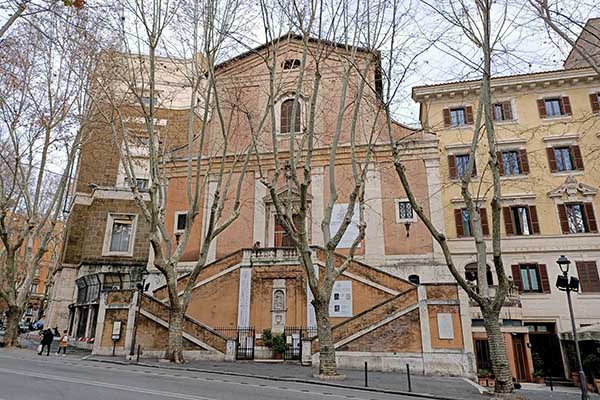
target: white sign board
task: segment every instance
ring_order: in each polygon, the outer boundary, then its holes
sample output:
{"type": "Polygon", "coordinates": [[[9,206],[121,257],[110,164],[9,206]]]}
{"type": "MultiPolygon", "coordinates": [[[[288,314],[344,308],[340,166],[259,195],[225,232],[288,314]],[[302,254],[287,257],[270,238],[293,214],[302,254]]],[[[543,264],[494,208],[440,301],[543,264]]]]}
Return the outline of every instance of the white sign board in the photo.
{"type": "Polygon", "coordinates": [[[437,313],[438,331],[438,335],[439,339],[454,339],[454,334],[452,314],[446,313],[437,313]]]}
{"type": "MultiPolygon", "coordinates": [[[[351,222],[348,226],[337,247],[338,248],[350,248],[359,234],[360,212],[358,203],[356,203],[354,207],[354,211],[351,222]]],[[[339,228],[342,224],[345,215],[348,209],[349,204],[335,204],[332,210],[330,225],[330,232],[331,236],[334,236],[339,228]]]]}
{"type": "Polygon", "coordinates": [[[352,306],[352,281],[336,281],[334,284],[330,301],[329,312],[330,317],[353,317],[352,306]]]}
{"type": "Polygon", "coordinates": [[[121,331],[122,321],[118,320],[120,321],[114,321],[113,324],[112,330],[112,334],[111,336],[113,341],[116,341],[120,339],[121,331]]]}

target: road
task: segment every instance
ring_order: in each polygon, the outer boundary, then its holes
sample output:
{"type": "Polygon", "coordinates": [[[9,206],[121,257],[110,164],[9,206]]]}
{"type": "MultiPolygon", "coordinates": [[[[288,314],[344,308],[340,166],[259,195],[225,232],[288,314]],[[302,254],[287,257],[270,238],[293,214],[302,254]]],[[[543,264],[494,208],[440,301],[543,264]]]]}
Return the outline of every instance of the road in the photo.
{"type": "Polygon", "coordinates": [[[108,364],[82,360],[76,357],[40,356],[30,351],[21,350],[9,351],[0,349],[0,400],[104,400],[108,399],[125,400],[146,400],[171,399],[204,400],[272,399],[301,400],[326,399],[381,400],[407,400],[415,398],[310,384],[284,382],[229,376],[216,374],[108,364]]]}

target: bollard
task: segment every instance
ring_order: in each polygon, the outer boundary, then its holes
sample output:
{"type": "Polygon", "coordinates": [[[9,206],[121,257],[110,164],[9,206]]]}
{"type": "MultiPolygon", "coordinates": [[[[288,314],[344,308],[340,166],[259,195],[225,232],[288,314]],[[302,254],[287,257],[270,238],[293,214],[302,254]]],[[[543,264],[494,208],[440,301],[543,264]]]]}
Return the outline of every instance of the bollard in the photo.
{"type": "Polygon", "coordinates": [[[547,377],[549,378],[549,382],[550,390],[553,391],[553,385],[552,376],[547,377]]]}
{"type": "Polygon", "coordinates": [[[367,387],[368,387],[368,366],[366,360],[364,363],[364,386],[367,387]]]}
{"type": "Polygon", "coordinates": [[[408,391],[411,392],[412,392],[411,380],[410,375],[410,369],[409,364],[406,364],[407,373],[408,391]]]}
{"type": "Polygon", "coordinates": [[[141,349],[141,345],[139,345],[138,344],[137,353],[136,361],[139,362],[140,355],[141,349]]]}

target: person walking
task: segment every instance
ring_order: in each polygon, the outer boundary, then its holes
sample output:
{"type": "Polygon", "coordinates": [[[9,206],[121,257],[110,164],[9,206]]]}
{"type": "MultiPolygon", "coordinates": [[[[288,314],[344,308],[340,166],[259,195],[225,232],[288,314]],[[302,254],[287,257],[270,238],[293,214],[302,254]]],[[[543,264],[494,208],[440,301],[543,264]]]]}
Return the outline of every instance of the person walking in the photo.
{"type": "Polygon", "coordinates": [[[45,347],[46,349],[46,355],[49,356],[49,354],[54,335],[53,334],[50,328],[47,329],[42,331],[41,334],[42,334],[41,347],[38,353],[38,355],[42,355],[45,347]]]}
{"type": "Polygon", "coordinates": [[[64,330],[62,336],[60,337],[58,351],[57,350],[57,355],[60,354],[61,350],[63,351],[63,358],[66,354],[66,349],[68,345],[68,339],[67,330],[64,330]]]}

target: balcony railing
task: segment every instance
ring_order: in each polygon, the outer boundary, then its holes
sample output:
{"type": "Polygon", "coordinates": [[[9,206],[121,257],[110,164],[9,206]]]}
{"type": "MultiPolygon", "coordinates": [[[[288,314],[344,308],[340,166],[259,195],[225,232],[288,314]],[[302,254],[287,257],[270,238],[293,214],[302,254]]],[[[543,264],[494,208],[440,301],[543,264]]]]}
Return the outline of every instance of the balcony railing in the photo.
{"type": "MultiPolygon", "coordinates": [[[[519,293],[517,288],[513,287],[509,288],[507,295],[504,302],[504,307],[516,307],[521,308],[521,302],[519,293]]],[[[497,286],[489,286],[489,297],[495,297],[497,290],[497,286]]],[[[471,306],[477,306],[476,301],[470,300],[471,306]]]]}
{"type": "Polygon", "coordinates": [[[243,258],[242,263],[246,265],[268,265],[278,263],[278,264],[285,263],[289,264],[292,263],[298,263],[298,254],[295,248],[259,248],[255,249],[243,249],[243,258]]]}

